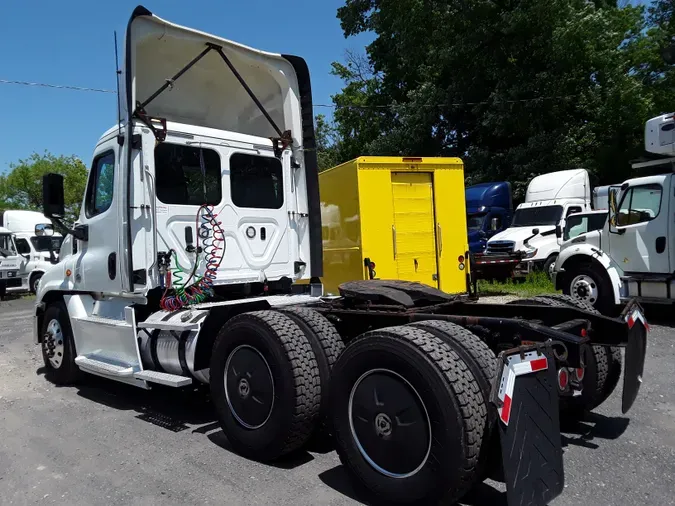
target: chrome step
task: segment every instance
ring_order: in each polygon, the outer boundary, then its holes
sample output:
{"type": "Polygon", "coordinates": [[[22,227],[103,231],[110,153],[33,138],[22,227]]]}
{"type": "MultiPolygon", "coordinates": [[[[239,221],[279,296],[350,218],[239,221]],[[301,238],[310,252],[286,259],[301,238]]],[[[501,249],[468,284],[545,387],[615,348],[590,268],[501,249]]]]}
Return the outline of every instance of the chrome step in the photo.
{"type": "Polygon", "coordinates": [[[189,385],[192,383],[192,379],[188,377],[161,372],[148,370],[138,372],[134,373],[134,377],[141,380],[177,388],[189,385]]]}
{"type": "Polygon", "coordinates": [[[134,373],[133,367],[129,366],[121,366],[83,356],[82,355],[75,358],[75,362],[78,367],[84,371],[99,375],[108,376],[112,376],[122,378],[132,377],[134,373]]]}

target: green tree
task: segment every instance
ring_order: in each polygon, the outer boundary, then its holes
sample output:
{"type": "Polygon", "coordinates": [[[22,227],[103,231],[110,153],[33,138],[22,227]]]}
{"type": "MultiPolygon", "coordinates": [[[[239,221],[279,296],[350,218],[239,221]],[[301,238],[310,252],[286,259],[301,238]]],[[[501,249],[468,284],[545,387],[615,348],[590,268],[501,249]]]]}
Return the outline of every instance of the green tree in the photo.
{"type": "Polygon", "coordinates": [[[642,70],[642,61],[659,56],[643,6],[619,5],[614,1],[565,0],[496,2],[492,0],[397,0],[348,0],[337,12],[346,37],[368,31],[376,35],[361,61],[333,65],[333,71],[345,81],[344,89],[332,98],[337,108],[334,117],[342,149],[339,154],[360,155],[460,156],[466,161],[468,181],[505,179],[513,182],[517,198],[533,175],[579,167],[588,168],[598,183],[616,183],[630,175],[629,161],[642,153],[643,121],[660,112],[667,100],[665,92],[657,90],[653,82],[663,83],[663,78],[642,70]]]}
{"type": "Polygon", "coordinates": [[[44,154],[33,153],[27,158],[11,164],[9,172],[0,176],[0,204],[6,209],[24,209],[42,211],[42,176],[48,173],[56,173],[64,176],[64,196],[66,212],[66,220],[72,223],[78,218],[87,178],[87,169],[81,160],[74,156],[54,155],[45,151],[44,154]]]}
{"type": "Polygon", "coordinates": [[[319,172],[334,167],[340,163],[337,157],[337,151],[338,147],[335,138],[336,133],[333,125],[326,118],[324,114],[318,114],[315,118],[315,134],[318,165],[319,172]]]}

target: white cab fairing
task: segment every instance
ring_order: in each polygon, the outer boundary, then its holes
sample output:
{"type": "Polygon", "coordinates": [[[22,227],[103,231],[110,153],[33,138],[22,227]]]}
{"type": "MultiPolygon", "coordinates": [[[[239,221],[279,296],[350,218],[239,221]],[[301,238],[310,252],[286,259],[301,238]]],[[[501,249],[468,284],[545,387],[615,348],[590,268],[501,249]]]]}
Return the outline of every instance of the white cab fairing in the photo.
{"type": "MultiPolygon", "coordinates": [[[[237,237],[250,226],[261,228],[265,222],[266,244],[240,242],[229,249],[222,267],[231,266],[230,274],[217,277],[223,284],[286,277],[295,279],[321,275],[320,220],[318,209],[318,186],[311,107],[311,92],[306,65],[299,59],[258,50],[160,19],[141,6],[134,11],[127,28],[122,96],[126,98],[123,123],[126,127],[123,165],[129,169],[120,171],[119,178],[123,188],[129,188],[130,208],[122,218],[120,252],[128,251],[131,242],[133,253],[119,255],[123,290],[139,292],[156,286],[156,254],[165,244],[178,251],[174,244],[180,241],[184,252],[186,223],[195,217],[198,206],[179,206],[171,211],[158,200],[155,220],[148,212],[155,189],[142,189],[153,183],[154,138],[148,138],[150,128],[142,128],[148,117],[161,118],[175,131],[189,134],[182,139],[167,135],[165,143],[180,143],[217,150],[222,165],[224,220],[236,220],[237,237]],[[238,147],[249,153],[257,151],[266,156],[274,156],[272,138],[280,138],[279,132],[290,132],[291,143],[280,156],[283,166],[284,204],[281,209],[234,213],[228,202],[228,160],[238,147]],[[128,148],[140,126],[142,130],[142,154],[128,148]],[[142,287],[142,276],[132,284],[129,280],[145,270],[149,281],[142,287]],[[245,83],[269,116],[265,115],[241,82],[245,83]],[[159,233],[157,238],[147,233],[154,228],[159,233]],[[224,59],[224,55],[241,79],[237,77],[224,59]],[[299,82],[298,71],[304,80],[299,82]]],[[[182,255],[181,262],[188,262],[187,255],[182,255]]]]}

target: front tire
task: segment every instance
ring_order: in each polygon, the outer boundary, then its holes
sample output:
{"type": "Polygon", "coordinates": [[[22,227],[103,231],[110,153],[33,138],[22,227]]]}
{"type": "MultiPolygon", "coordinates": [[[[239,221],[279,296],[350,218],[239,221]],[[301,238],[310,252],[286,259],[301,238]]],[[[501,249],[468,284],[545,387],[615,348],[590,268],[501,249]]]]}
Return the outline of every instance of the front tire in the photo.
{"type": "Polygon", "coordinates": [[[43,318],[41,347],[43,359],[46,370],[45,376],[48,380],[57,385],[68,385],[76,382],[81,377],[81,372],[75,363],[76,351],[68,313],[65,304],[61,301],[48,305],[43,318]]]}
{"type": "Polygon", "coordinates": [[[210,365],[210,388],[216,412],[225,435],[235,451],[244,456],[258,461],[271,461],[300,448],[307,442],[314,428],[319,411],[321,392],[319,369],[311,344],[302,329],[288,316],[274,311],[259,311],[237,315],[225,324],[216,337],[210,365]]]}
{"type": "Polygon", "coordinates": [[[570,268],[565,275],[565,281],[563,285],[563,294],[567,295],[577,300],[587,303],[591,305],[603,314],[610,315],[613,311],[615,305],[613,291],[610,281],[597,270],[590,265],[583,264],[578,266],[570,268]]]}
{"type": "Polygon", "coordinates": [[[333,369],[332,397],[333,419],[337,450],[342,462],[370,502],[435,504],[441,498],[450,504],[460,499],[475,482],[487,413],[480,386],[467,363],[444,341],[423,329],[405,326],[389,328],[368,332],[348,345],[333,369]]]}
{"type": "Polygon", "coordinates": [[[557,254],[552,254],[554,255],[550,255],[544,263],[543,267],[543,271],[548,275],[549,279],[553,280],[553,271],[557,258],[557,254]]]}
{"type": "Polygon", "coordinates": [[[38,273],[40,274],[35,274],[30,278],[29,285],[30,292],[33,294],[36,294],[38,289],[39,282],[42,276],[42,273],[38,273]]]}

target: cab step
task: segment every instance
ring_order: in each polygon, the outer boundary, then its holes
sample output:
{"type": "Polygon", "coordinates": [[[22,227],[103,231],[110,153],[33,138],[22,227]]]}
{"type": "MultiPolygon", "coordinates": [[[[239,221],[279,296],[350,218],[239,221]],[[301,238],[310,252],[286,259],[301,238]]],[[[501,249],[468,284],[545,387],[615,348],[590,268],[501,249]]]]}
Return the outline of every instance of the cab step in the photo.
{"type": "Polygon", "coordinates": [[[135,372],[134,377],[140,380],[144,380],[150,382],[164,385],[166,386],[178,388],[192,384],[192,379],[188,377],[150,370],[135,372]]]}
{"type": "Polygon", "coordinates": [[[134,368],[130,366],[122,366],[98,360],[80,355],[75,358],[75,362],[78,367],[84,371],[94,374],[108,377],[127,378],[133,377],[134,373],[134,368]]]}

